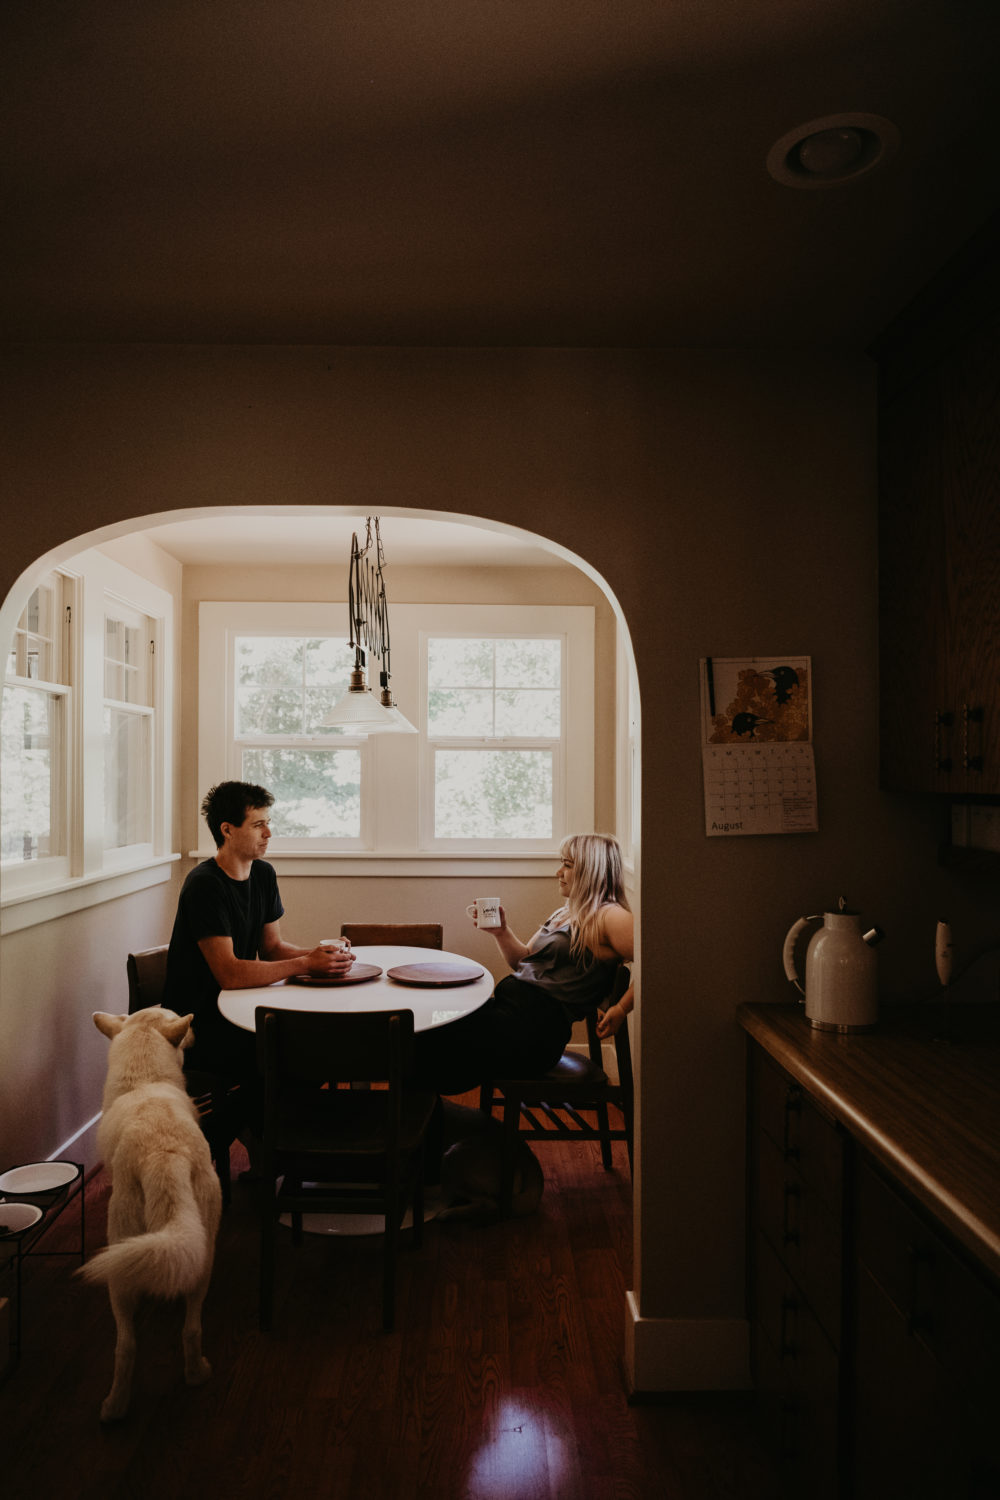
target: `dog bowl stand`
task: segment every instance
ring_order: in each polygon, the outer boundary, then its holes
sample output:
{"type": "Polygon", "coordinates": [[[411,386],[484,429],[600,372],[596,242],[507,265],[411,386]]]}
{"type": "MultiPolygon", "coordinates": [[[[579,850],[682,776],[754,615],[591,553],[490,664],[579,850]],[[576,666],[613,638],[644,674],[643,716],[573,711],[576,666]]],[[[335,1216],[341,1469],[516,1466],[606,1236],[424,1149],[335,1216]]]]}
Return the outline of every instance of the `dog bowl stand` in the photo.
{"type": "Polygon", "coordinates": [[[30,1203],[41,1210],[42,1216],[38,1221],[22,1230],[0,1236],[0,1277],[10,1274],[13,1293],[14,1313],[10,1334],[8,1359],[0,1369],[0,1380],[12,1370],[20,1357],[22,1337],[22,1269],[24,1260],[31,1254],[55,1257],[78,1256],[82,1266],[85,1258],[85,1201],[83,1164],[72,1162],[77,1174],[66,1183],[38,1192],[21,1192],[15,1196],[9,1192],[0,1194],[10,1201],[30,1203]],[[80,1231],[79,1248],[66,1251],[36,1250],[37,1244],[76,1197],[80,1198],[80,1231]]]}

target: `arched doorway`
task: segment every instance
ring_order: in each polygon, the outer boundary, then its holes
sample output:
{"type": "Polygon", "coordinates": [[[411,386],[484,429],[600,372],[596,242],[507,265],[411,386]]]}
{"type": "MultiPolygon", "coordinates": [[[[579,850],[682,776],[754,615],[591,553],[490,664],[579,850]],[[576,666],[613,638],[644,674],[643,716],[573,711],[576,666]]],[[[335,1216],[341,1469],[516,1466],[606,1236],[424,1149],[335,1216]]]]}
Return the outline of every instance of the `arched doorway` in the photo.
{"type": "MultiPolygon", "coordinates": [[[[638,703],[632,647],[622,609],[607,583],[590,563],[554,541],[488,519],[399,507],[382,507],[379,513],[388,520],[425,525],[430,533],[436,527],[460,528],[487,547],[492,537],[548,555],[582,575],[600,591],[613,622],[618,642],[617,660],[610,665],[617,674],[627,676],[614,695],[616,761],[624,758],[628,777],[628,795],[616,789],[615,821],[629,818],[628,832],[634,863],[634,893],[638,896],[638,839],[631,836],[638,827],[638,703]],[[627,722],[631,706],[633,722],[627,722]]],[[[130,539],[139,539],[163,526],[219,522],[246,535],[255,518],[279,519],[285,527],[294,518],[315,527],[322,517],[357,520],[357,511],[346,507],[305,507],[246,508],[221,506],[145,515],[124,520],[66,540],[43,556],[17,580],[4,601],[0,615],[0,636],[9,644],[19,614],[41,575],[76,558],[82,551],[130,539]]],[[[69,1090],[68,1116],[58,1125],[59,1143],[87,1121],[71,1117],[73,1089],[69,1090]]],[[[83,929],[87,907],[76,908],[71,920],[83,929]]],[[[342,569],[346,578],[346,549],[334,560],[338,578],[342,569]]],[[[12,974],[17,975],[20,961],[15,958],[12,974]]],[[[100,968],[95,964],[93,971],[95,987],[100,968]]],[[[78,1037],[69,1044],[71,1051],[79,1045],[78,1037]]],[[[0,986],[0,1015],[5,1008],[0,986]]],[[[190,848],[189,838],[180,847],[190,848]]]]}

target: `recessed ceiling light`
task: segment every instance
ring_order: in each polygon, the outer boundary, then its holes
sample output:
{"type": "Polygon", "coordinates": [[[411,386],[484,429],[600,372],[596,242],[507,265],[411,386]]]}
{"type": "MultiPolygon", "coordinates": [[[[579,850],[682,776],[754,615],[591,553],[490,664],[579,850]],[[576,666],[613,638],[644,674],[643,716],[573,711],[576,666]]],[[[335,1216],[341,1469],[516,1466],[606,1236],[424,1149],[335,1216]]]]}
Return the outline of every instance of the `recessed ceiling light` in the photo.
{"type": "Polygon", "coordinates": [[[895,126],[880,116],[863,113],[845,113],[815,120],[800,126],[781,137],[771,148],[767,157],[767,169],[778,183],[799,188],[820,188],[836,186],[854,180],[890,160],[898,147],[899,133],[895,126]]]}

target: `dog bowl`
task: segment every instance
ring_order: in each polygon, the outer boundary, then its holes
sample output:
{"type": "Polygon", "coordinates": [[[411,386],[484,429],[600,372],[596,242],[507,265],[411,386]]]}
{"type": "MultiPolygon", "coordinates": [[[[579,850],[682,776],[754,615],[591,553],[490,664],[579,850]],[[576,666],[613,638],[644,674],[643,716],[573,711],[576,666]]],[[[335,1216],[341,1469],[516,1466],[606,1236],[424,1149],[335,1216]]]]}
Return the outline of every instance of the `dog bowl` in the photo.
{"type": "Polygon", "coordinates": [[[0,1202],[0,1237],[19,1233],[31,1227],[41,1219],[42,1213],[38,1207],[30,1204],[18,1202],[0,1202]]]}

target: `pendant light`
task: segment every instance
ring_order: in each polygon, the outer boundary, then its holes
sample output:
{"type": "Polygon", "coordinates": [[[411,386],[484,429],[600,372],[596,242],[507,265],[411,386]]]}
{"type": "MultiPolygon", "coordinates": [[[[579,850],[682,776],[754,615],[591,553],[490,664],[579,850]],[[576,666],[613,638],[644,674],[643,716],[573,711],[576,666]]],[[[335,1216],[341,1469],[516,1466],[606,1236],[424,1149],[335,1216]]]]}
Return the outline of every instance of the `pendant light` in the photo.
{"type": "Polygon", "coordinates": [[[376,733],[418,733],[396,705],[390,688],[391,655],[388,610],[383,574],[384,559],[378,517],[367,517],[366,522],[366,541],[363,549],[359,544],[357,533],[353,533],[349,571],[348,602],[350,645],[356,653],[347,691],[320,722],[321,727],[337,727],[365,735],[376,733]],[[367,683],[367,656],[380,659],[378,696],[367,683]]]}

